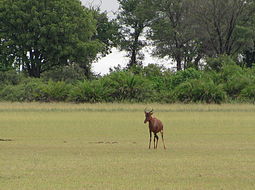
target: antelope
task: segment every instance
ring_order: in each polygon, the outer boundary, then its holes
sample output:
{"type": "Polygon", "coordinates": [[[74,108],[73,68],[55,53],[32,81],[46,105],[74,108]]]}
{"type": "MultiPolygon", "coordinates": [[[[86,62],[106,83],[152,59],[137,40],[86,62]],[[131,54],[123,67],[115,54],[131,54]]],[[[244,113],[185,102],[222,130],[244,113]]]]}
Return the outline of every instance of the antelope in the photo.
{"type": "Polygon", "coordinates": [[[144,111],[145,115],[145,118],[144,123],[150,122],[149,123],[149,132],[150,134],[149,149],[151,148],[152,133],[154,133],[154,149],[157,149],[158,142],[158,138],[157,133],[160,132],[161,134],[163,144],[164,148],[165,149],[166,149],[163,136],[163,126],[162,122],[158,119],[154,117],[152,117],[153,112],[153,108],[151,111],[146,111],[146,107],[144,111]]]}

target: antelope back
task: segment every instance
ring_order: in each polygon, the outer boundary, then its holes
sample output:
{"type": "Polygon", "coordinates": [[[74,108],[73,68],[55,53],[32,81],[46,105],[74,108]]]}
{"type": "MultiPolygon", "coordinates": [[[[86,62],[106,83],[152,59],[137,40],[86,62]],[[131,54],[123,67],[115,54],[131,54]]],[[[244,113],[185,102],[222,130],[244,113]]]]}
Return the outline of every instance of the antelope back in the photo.
{"type": "Polygon", "coordinates": [[[163,130],[163,126],[162,122],[158,119],[154,117],[153,119],[152,117],[149,123],[149,127],[152,132],[157,133],[163,130]]]}

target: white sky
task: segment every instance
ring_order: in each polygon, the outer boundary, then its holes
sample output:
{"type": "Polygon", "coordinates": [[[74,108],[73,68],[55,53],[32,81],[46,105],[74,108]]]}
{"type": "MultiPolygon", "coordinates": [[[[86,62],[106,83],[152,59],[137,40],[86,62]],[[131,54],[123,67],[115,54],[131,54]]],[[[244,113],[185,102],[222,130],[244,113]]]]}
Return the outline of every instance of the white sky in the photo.
{"type": "MultiPolygon", "coordinates": [[[[112,53],[103,58],[102,58],[98,61],[92,64],[92,71],[98,74],[102,74],[103,75],[108,73],[109,72],[109,68],[113,68],[115,66],[120,65],[124,68],[126,66],[129,60],[126,56],[125,58],[125,52],[120,52],[115,47],[112,51],[112,53]]],[[[113,17],[118,10],[119,6],[117,0],[81,0],[82,4],[86,6],[94,5],[95,6],[100,6],[101,10],[103,11],[107,11],[110,18],[113,17]]],[[[154,63],[163,64],[169,67],[169,64],[166,64],[166,61],[154,58],[149,55],[148,51],[144,51],[145,55],[144,64],[146,65],[150,63],[154,63]]]]}

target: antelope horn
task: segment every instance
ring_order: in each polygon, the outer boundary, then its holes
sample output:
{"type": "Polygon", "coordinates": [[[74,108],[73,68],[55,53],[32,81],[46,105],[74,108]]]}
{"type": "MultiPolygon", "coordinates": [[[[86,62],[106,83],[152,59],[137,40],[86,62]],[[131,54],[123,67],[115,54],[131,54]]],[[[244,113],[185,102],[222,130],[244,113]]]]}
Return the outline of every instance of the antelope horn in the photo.
{"type": "Polygon", "coordinates": [[[148,110],[147,106],[144,110],[145,113],[152,113],[153,111],[153,109],[150,110],[152,111],[148,111],[148,110]]]}

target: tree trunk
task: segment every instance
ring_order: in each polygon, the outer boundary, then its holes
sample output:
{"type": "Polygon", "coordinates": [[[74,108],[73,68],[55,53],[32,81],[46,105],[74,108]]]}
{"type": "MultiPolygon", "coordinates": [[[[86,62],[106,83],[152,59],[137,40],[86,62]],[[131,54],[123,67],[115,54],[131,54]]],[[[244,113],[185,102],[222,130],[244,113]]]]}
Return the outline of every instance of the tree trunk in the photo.
{"type": "Polygon", "coordinates": [[[39,58],[39,54],[37,50],[30,50],[29,55],[30,55],[29,60],[31,62],[26,65],[30,65],[26,67],[28,68],[27,69],[30,77],[40,78],[41,70],[41,60],[39,58]]]}
{"type": "Polygon", "coordinates": [[[177,71],[181,71],[182,70],[181,59],[180,57],[177,57],[176,61],[177,63],[177,71]]]}
{"type": "Polygon", "coordinates": [[[129,62],[129,67],[131,67],[138,64],[137,63],[136,57],[137,55],[136,50],[134,47],[132,50],[130,64],[129,62]]]}
{"type": "Polygon", "coordinates": [[[142,24],[138,24],[137,22],[136,26],[137,25],[135,29],[134,36],[134,42],[132,43],[131,52],[131,57],[130,62],[128,66],[129,68],[135,65],[137,65],[137,54],[139,50],[139,38],[143,30],[144,26],[142,24]]]}
{"type": "Polygon", "coordinates": [[[32,63],[31,68],[32,69],[28,69],[29,76],[32,77],[36,78],[40,78],[40,73],[41,75],[40,68],[37,64],[32,63]]]}
{"type": "Polygon", "coordinates": [[[198,54],[194,61],[194,66],[196,70],[199,70],[199,61],[201,60],[202,56],[201,54],[198,54]]]}

